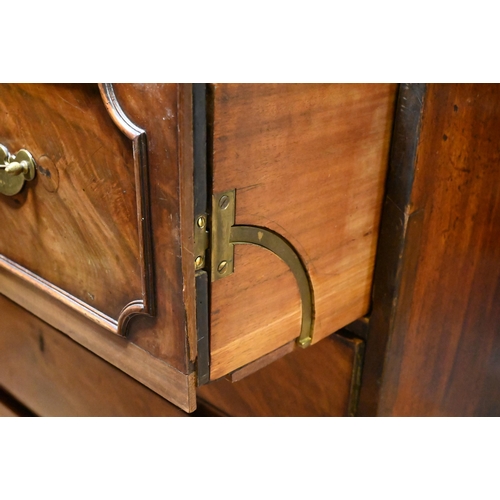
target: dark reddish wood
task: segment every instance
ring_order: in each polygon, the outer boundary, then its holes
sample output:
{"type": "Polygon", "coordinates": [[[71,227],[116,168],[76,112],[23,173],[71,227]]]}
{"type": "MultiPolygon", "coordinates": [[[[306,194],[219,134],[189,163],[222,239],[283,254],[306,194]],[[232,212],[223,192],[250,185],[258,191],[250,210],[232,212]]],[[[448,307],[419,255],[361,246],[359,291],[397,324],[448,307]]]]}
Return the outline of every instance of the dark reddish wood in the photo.
{"type": "Polygon", "coordinates": [[[193,219],[187,207],[193,204],[192,145],[190,137],[192,129],[192,105],[189,85],[157,84],[118,84],[116,88],[116,94],[124,110],[132,120],[147,131],[150,175],[152,221],[154,237],[154,252],[156,288],[158,308],[156,318],[138,317],[130,324],[129,338],[135,343],[179,370],[188,373],[193,370],[192,362],[196,354],[196,334],[192,318],[187,319],[187,311],[192,312],[194,296],[194,284],[192,228],[193,219]],[[181,219],[181,204],[186,216],[181,219]],[[191,288],[187,293],[182,288],[191,288]],[[183,270],[183,258],[186,262],[183,270]],[[191,271],[186,270],[191,265],[191,271]]]}
{"type": "Polygon", "coordinates": [[[49,326],[4,297],[0,296],[0,308],[2,312],[2,319],[0,323],[0,386],[8,390],[10,394],[36,414],[42,416],[186,416],[186,414],[144,386],[74,342],[65,335],[49,326]]]}
{"type": "MultiPolygon", "coordinates": [[[[188,374],[196,354],[196,344],[192,324],[187,329],[184,299],[193,303],[194,277],[185,272],[185,283],[182,277],[182,259],[191,260],[189,235],[180,236],[180,172],[184,173],[183,198],[186,207],[192,200],[192,188],[189,184],[189,173],[192,169],[192,144],[184,143],[191,133],[191,96],[183,97],[190,87],[171,84],[143,85],[115,85],[116,101],[110,86],[103,86],[104,103],[96,85],[70,85],[29,84],[25,85],[2,85],[0,141],[12,151],[25,148],[31,151],[39,165],[37,178],[15,197],[0,196],[0,216],[6,222],[0,241],[0,254],[31,272],[26,279],[34,284],[38,276],[38,289],[106,329],[123,335],[130,316],[144,311],[154,313],[153,264],[149,205],[153,206],[155,260],[158,270],[156,285],[161,303],[159,317],[146,330],[136,327],[133,332],[133,341],[180,371],[188,374]],[[186,332],[192,339],[187,343],[186,332]],[[54,286],[47,291],[47,283],[54,286]]],[[[1,263],[3,272],[18,272],[4,259],[1,263]]]]}
{"type": "MultiPolygon", "coordinates": [[[[498,132],[500,128],[500,85],[449,85],[429,85],[423,105],[420,137],[416,153],[415,174],[408,211],[408,229],[404,242],[404,250],[409,256],[401,266],[401,285],[398,299],[394,306],[385,356],[370,350],[370,338],[380,335],[380,331],[372,329],[367,346],[367,360],[377,355],[384,368],[379,380],[380,390],[376,406],[360,406],[362,410],[369,408],[379,415],[500,416],[500,236],[500,150],[498,146],[498,132]]],[[[374,313],[379,305],[375,299],[374,313]]]]}
{"type": "Polygon", "coordinates": [[[336,334],[305,350],[298,349],[255,373],[238,382],[232,383],[225,379],[220,380],[198,388],[198,402],[199,414],[241,416],[337,416],[348,415],[353,405],[351,399],[352,383],[358,377],[359,349],[363,342],[358,339],[353,339],[336,334]]]}
{"type": "Polygon", "coordinates": [[[103,100],[96,85],[29,85],[0,85],[2,121],[0,127],[0,141],[12,151],[25,148],[31,151],[39,165],[37,178],[15,197],[0,196],[0,215],[5,223],[0,242],[0,291],[7,296],[97,354],[188,411],[194,410],[194,362],[196,358],[192,224],[194,220],[188,209],[193,203],[192,170],[192,110],[190,85],[162,84],[118,84],[114,86],[118,104],[112,105],[112,96],[103,100]],[[111,333],[129,333],[125,342],[111,333]],[[133,316],[144,311],[154,313],[155,317],[133,316]],[[118,118],[120,106],[126,118],[118,118]]]}
{"type": "Polygon", "coordinates": [[[40,165],[35,181],[28,183],[19,195],[12,197],[0,196],[0,217],[5,221],[0,242],[0,253],[113,319],[117,319],[122,309],[129,303],[142,298],[140,253],[137,223],[136,190],[131,140],[120,131],[109,116],[96,85],[5,84],[0,86],[0,113],[2,117],[0,128],[0,142],[13,153],[22,148],[28,149],[40,165]]]}
{"type": "Polygon", "coordinates": [[[395,321],[396,312],[401,310],[400,291],[404,268],[406,281],[412,282],[407,270],[415,268],[416,250],[415,245],[407,245],[407,232],[421,227],[414,222],[422,221],[419,212],[411,214],[411,197],[415,172],[416,157],[420,131],[423,106],[427,86],[419,84],[402,84],[399,89],[389,169],[383,207],[374,276],[373,297],[373,305],[366,330],[368,334],[361,389],[359,411],[362,416],[376,414],[388,340],[395,321]]]}

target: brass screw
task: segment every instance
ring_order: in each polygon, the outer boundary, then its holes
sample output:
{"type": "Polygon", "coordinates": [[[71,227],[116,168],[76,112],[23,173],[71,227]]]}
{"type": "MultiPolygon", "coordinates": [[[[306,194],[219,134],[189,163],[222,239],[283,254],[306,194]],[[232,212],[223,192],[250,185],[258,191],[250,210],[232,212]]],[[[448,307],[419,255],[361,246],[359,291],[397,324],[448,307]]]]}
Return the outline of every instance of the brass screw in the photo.
{"type": "Polygon", "coordinates": [[[198,216],[197,223],[198,227],[203,228],[205,227],[206,223],[206,218],[204,216],[200,216],[199,218],[198,216]]]}
{"type": "Polygon", "coordinates": [[[202,267],[204,263],[204,258],[202,256],[198,256],[195,260],[195,265],[197,270],[198,269],[202,267]]]}
{"type": "Polygon", "coordinates": [[[228,206],[230,202],[229,197],[225,195],[224,195],[220,198],[219,203],[219,207],[223,210],[225,210],[228,206]]]}
{"type": "Polygon", "coordinates": [[[221,275],[222,274],[226,271],[228,263],[226,262],[228,261],[221,261],[218,266],[218,271],[221,275]]]}

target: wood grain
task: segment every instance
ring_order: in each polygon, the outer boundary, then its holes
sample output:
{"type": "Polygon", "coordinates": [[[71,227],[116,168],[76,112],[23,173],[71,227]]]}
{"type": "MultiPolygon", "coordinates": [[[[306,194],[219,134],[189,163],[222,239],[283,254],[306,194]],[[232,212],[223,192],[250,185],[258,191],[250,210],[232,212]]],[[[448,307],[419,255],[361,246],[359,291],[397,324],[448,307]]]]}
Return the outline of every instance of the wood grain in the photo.
{"type": "Polygon", "coordinates": [[[10,301],[0,296],[0,308],[2,312],[2,320],[0,324],[0,384],[25,405],[40,416],[186,416],[186,414],[122,372],[85,349],[64,335],[10,301]]]}
{"type": "Polygon", "coordinates": [[[408,301],[411,301],[411,292],[404,297],[401,291],[404,286],[411,287],[415,277],[418,254],[418,245],[406,243],[411,233],[417,236],[421,231],[422,211],[417,211],[411,215],[411,201],[421,127],[423,107],[426,94],[426,84],[402,84],[398,94],[390,162],[381,221],[372,295],[373,304],[366,330],[367,334],[366,354],[363,369],[363,381],[360,392],[359,411],[361,415],[375,415],[378,407],[386,352],[398,312],[408,307],[408,301]]]}
{"type": "MultiPolygon", "coordinates": [[[[408,231],[404,248],[413,248],[416,256],[403,266],[400,298],[395,304],[386,352],[377,360],[385,366],[380,379],[380,395],[373,412],[380,415],[447,416],[500,416],[500,286],[500,248],[498,244],[500,231],[500,155],[498,147],[498,132],[500,125],[500,85],[448,85],[429,85],[423,105],[420,138],[418,145],[408,224],[414,224],[416,229],[408,231]]],[[[367,357],[376,355],[368,341],[367,357]]],[[[380,333],[373,328],[369,336],[374,337],[380,333]]],[[[380,306],[374,300],[374,309],[380,306]]]]}
{"type": "Polygon", "coordinates": [[[298,349],[238,382],[232,383],[225,379],[198,388],[198,413],[202,415],[257,416],[348,416],[352,404],[350,400],[353,377],[357,378],[356,365],[360,360],[355,357],[363,341],[336,334],[305,350],[298,349]]]}
{"type": "MultiPolygon", "coordinates": [[[[293,245],[305,262],[314,288],[316,316],[313,337],[316,342],[368,312],[379,221],[387,166],[396,90],[396,85],[218,85],[213,85],[213,189],[216,193],[236,188],[236,223],[263,226],[279,233],[293,245]]],[[[279,259],[263,249],[244,246],[235,248],[235,274],[213,283],[211,313],[211,378],[215,379],[272,351],[297,337],[300,330],[301,305],[293,275],[279,259]]]]}
{"type": "MultiPolygon", "coordinates": [[[[63,293],[57,299],[74,310],[87,303],[83,316],[94,316],[99,326],[112,331],[117,329],[116,321],[125,305],[133,301],[132,313],[141,312],[140,302],[146,305],[153,290],[145,276],[153,274],[151,266],[142,256],[152,252],[155,263],[154,273],[158,305],[156,317],[139,321],[130,331],[130,340],[179,371],[187,374],[191,373],[196,355],[195,327],[185,310],[194,307],[194,275],[188,271],[192,263],[192,239],[184,227],[192,227],[192,218],[181,225],[180,206],[180,171],[184,175],[182,197],[185,208],[192,203],[192,145],[189,140],[192,128],[190,85],[158,84],[114,85],[117,100],[128,118],[148,135],[147,148],[132,148],[132,141],[121,132],[107,112],[96,85],[29,85],[1,85],[2,101],[0,111],[5,118],[0,127],[0,141],[14,151],[24,146],[33,153],[39,166],[37,179],[15,198],[0,197],[0,215],[8,223],[0,238],[0,253],[77,300],[67,300],[63,293]],[[142,178],[134,164],[148,162],[137,158],[141,155],[149,161],[150,186],[141,198],[136,190],[139,184],[147,187],[148,177],[142,178]],[[144,230],[149,198],[151,206],[151,222],[154,238],[152,249],[144,230]]],[[[76,325],[66,328],[59,324],[55,327],[75,330],[76,325]]],[[[42,280],[40,290],[46,288],[42,280]]]]}
{"type": "Polygon", "coordinates": [[[0,111],[5,118],[0,127],[0,141],[14,151],[24,146],[33,153],[39,165],[38,178],[14,198],[0,197],[0,216],[7,222],[0,238],[0,253],[32,272],[28,280],[10,266],[1,265],[1,292],[89,349],[188,411],[195,409],[195,384],[196,335],[194,319],[194,289],[192,221],[188,208],[192,203],[192,109],[190,85],[160,84],[114,84],[116,96],[126,116],[148,135],[147,149],[132,150],[132,142],[117,127],[107,112],[96,85],[30,85],[2,85],[0,111]],[[141,259],[141,223],[147,196],[139,198],[136,191],[138,183],[144,183],[134,170],[134,156],[147,154],[149,166],[149,194],[153,240],[151,250],[155,264],[154,279],[157,307],[155,317],[134,317],[128,330],[128,342],[113,338],[108,331],[116,331],[116,318],[125,304],[135,299],[134,312],[140,312],[139,302],[147,300],[142,278],[148,265],[141,259]],[[80,303],[86,304],[93,316],[81,311],[80,303]]]}
{"type": "Polygon", "coordinates": [[[29,309],[34,314],[56,328],[61,330],[74,340],[142,383],[186,411],[193,411],[196,405],[195,396],[195,373],[186,375],[124,338],[110,333],[98,327],[94,321],[87,319],[75,310],[63,307],[61,302],[52,300],[50,296],[44,293],[40,293],[36,287],[28,286],[26,281],[11,274],[3,274],[0,266],[1,282],[7,297],[29,309]]]}
{"type": "Polygon", "coordinates": [[[153,232],[156,289],[158,309],[155,318],[137,317],[129,326],[129,339],[156,357],[167,362],[180,371],[188,374],[193,372],[193,362],[196,356],[196,332],[192,315],[194,295],[193,244],[193,220],[187,207],[193,204],[193,172],[191,84],[116,84],[116,94],[125,112],[136,123],[147,131],[150,172],[150,192],[153,232]]]}
{"type": "Polygon", "coordinates": [[[295,348],[295,342],[292,341],[264,356],[249,364],[242,367],[235,371],[230,373],[226,377],[230,382],[234,383],[243,379],[267,366],[275,361],[292,352],[295,348]]]}
{"type": "Polygon", "coordinates": [[[136,189],[132,143],[115,125],[104,107],[98,88],[94,85],[4,84],[0,86],[0,140],[12,153],[24,147],[31,152],[39,165],[36,181],[29,183],[21,193],[13,197],[0,196],[0,217],[9,223],[3,226],[0,242],[0,253],[112,318],[116,319],[126,304],[142,297],[141,275],[136,208],[136,189]]]}

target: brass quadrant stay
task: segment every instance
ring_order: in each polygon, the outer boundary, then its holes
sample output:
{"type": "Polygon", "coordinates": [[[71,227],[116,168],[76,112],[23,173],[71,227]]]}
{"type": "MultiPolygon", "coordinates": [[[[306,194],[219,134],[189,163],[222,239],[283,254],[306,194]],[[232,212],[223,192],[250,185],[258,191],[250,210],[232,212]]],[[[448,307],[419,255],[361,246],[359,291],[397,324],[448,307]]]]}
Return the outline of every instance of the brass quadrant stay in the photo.
{"type": "Polygon", "coordinates": [[[211,280],[215,281],[234,273],[234,244],[250,244],[262,247],[272,252],[284,261],[293,273],[298,284],[302,305],[302,313],[301,330],[297,342],[302,348],[311,345],[312,337],[314,312],[313,305],[313,289],[306,268],[297,252],[287,240],[280,235],[268,229],[256,226],[244,225],[235,225],[235,190],[213,195],[212,203],[212,228],[211,233],[212,237],[211,254],[211,280]]]}

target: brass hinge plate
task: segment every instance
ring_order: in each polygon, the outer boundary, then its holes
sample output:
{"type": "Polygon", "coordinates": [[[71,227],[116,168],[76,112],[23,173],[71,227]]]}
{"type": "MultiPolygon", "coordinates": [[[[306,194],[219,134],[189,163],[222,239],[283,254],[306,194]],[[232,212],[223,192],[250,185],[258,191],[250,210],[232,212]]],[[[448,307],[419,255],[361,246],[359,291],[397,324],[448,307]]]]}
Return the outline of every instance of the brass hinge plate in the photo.
{"type": "Polygon", "coordinates": [[[213,282],[221,278],[226,277],[232,274],[234,270],[234,248],[230,241],[231,230],[235,222],[235,190],[215,194],[212,199],[212,212],[211,263],[211,281],[213,282]]]}
{"type": "Polygon", "coordinates": [[[194,258],[195,270],[199,270],[203,269],[205,265],[206,253],[209,243],[207,228],[207,214],[200,214],[195,217],[194,232],[194,258]]]}

